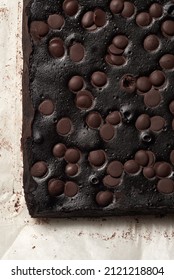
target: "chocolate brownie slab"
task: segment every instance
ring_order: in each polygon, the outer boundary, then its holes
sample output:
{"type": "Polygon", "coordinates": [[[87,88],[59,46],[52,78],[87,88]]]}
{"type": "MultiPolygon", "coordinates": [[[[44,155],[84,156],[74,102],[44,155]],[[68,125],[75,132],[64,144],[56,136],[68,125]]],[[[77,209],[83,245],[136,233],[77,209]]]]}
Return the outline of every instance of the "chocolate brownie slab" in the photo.
{"type": "Polygon", "coordinates": [[[100,0],[33,0],[24,2],[23,39],[24,66],[23,85],[23,138],[24,160],[24,188],[27,205],[32,217],[104,216],[113,215],[150,214],[163,214],[174,212],[174,61],[174,50],[173,46],[174,32],[174,5],[172,1],[148,0],[136,1],[112,0],[108,1],[100,0]]]}

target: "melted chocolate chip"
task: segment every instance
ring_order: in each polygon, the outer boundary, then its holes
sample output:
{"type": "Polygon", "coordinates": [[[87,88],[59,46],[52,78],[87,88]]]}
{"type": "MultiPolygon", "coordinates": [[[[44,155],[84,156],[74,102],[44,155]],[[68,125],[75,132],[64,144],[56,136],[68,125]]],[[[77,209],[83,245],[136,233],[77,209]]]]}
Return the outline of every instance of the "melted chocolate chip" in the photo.
{"type": "Polygon", "coordinates": [[[86,122],[89,127],[93,129],[95,129],[99,128],[102,122],[102,118],[100,114],[97,112],[93,112],[89,113],[89,114],[86,119],[86,122]]]}
{"type": "Polygon", "coordinates": [[[106,85],[107,81],[107,77],[105,73],[98,71],[93,73],[91,78],[92,82],[94,85],[94,86],[98,87],[102,87],[106,85]]]}
{"type": "Polygon", "coordinates": [[[30,170],[31,176],[38,177],[42,177],[47,173],[48,169],[47,165],[44,161],[40,161],[38,162],[37,162],[32,166],[30,170]]]}
{"type": "Polygon", "coordinates": [[[133,174],[131,175],[138,173],[139,169],[140,171],[140,168],[139,164],[134,160],[128,160],[124,165],[124,170],[129,174],[133,174]]]}
{"type": "Polygon", "coordinates": [[[100,135],[104,141],[109,141],[113,138],[115,134],[115,130],[113,126],[109,124],[107,124],[103,125],[100,129],[100,135]]]}
{"type": "Polygon", "coordinates": [[[49,26],[53,29],[58,29],[62,27],[64,23],[64,19],[63,16],[62,16],[58,14],[52,14],[54,15],[50,15],[48,18],[47,22],[49,26]]]}
{"type": "Polygon", "coordinates": [[[51,179],[48,183],[48,189],[49,195],[55,197],[53,196],[58,196],[62,194],[63,194],[64,190],[64,187],[65,185],[63,181],[56,179],[51,179]]]}
{"type": "Polygon", "coordinates": [[[79,167],[77,164],[73,164],[69,163],[69,165],[68,163],[65,169],[66,174],[70,177],[74,176],[78,173],[79,167]]]}
{"type": "Polygon", "coordinates": [[[103,178],[103,182],[104,186],[109,187],[107,188],[112,188],[117,187],[120,183],[121,182],[120,178],[115,178],[109,175],[108,175],[103,178]]]}
{"type": "Polygon", "coordinates": [[[70,80],[68,84],[69,89],[74,92],[76,92],[80,91],[83,87],[84,85],[84,81],[82,77],[80,76],[73,76],[70,80]]]}
{"type": "Polygon", "coordinates": [[[59,120],[57,124],[57,133],[63,136],[64,136],[70,133],[72,129],[72,123],[70,119],[68,118],[63,118],[59,120]]]}
{"type": "Polygon", "coordinates": [[[64,46],[63,40],[60,38],[56,38],[58,37],[51,39],[49,43],[49,51],[51,56],[55,58],[61,58],[64,54],[65,51],[64,46]]]}
{"type": "Polygon", "coordinates": [[[90,164],[97,167],[101,167],[103,164],[104,166],[104,164],[106,160],[106,156],[104,151],[102,150],[97,150],[95,151],[91,151],[89,154],[88,161],[89,159],[90,164]]]}
{"type": "Polygon", "coordinates": [[[124,7],[124,1],[122,0],[112,0],[110,3],[110,9],[112,13],[117,14],[121,13],[124,7]]]}
{"type": "Polygon", "coordinates": [[[120,83],[121,89],[122,89],[127,92],[130,93],[131,93],[135,92],[136,88],[136,78],[130,75],[127,75],[123,76],[120,83]]]}
{"type": "Polygon", "coordinates": [[[163,10],[162,4],[161,6],[159,3],[154,3],[150,6],[149,11],[150,15],[154,18],[158,18],[162,16],[163,10]]]}
{"type": "Polygon", "coordinates": [[[72,148],[68,149],[65,153],[65,160],[70,163],[77,163],[80,159],[80,154],[79,150],[72,148]]]}
{"type": "Polygon", "coordinates": [[[77,96],[76,97],[76,106],[81,109],[84,110],[88,109],[92,106],[93,102],[93,97],[89,91],[85,90],[78,92],[77,96]]]}
{"type": "Polygon", "coordinates": [[[114,177],[116,178],[121,176],[123,172],[123,164],[121,162],[117,161],[113,161],[110,163],[109,164],[107,168],[107,173],[113,177],[114,177]]]}
{"type": "Polygon", "coordinates": [[[139,151],[135,154],[135,161],[141,166],[147,166],[148,162],[149,162],[149,158],[147,153],[145,152],[147,151],[141,150],[139,151]]]}
{"type": "Polygon", "coordinates": [[[65,186],[64,191],[65,196],[70,197],[74,197],[78,192],[79,188],[77,184],[71,181],[67,181],[69,182],[66,182],[65,186]]]}
{"type": "Polygon", "coordinates": [[[78,11],[78,6],[79,8],[78,3],[78,1],[76,0],[65,0],[63,3],[63,9],[68,16],[74,16],[78,11]]]}
{"type": "Polygon", "coordinates": [[[112,203],[113,199],[113,193],[109,191],[101,191],[97,194],[96,199],[96,201],[99,206],[104,207],[105,207],[112,203]]]}
{"type": "Polygon", "coordinates": [[[50,100],[46,100],[44,101],[40,104],[38,109],[39,109],[40,112],[44,115],[51,115],[54,111],[54,105],[52,101],[50,100]]]}
{"type": "Polygon", "coordinates": [[[83,45],[80,43],[74,43],[70,48],[70,59],[75,62],[81,62],[79,61],[83,60],[85,53],[85,51],[83,45]]]}
{"type": "Polygon", "coordinates": [[[150,14],[146,12],[142,12],[138,14],[136,18],[136,22],[138,26],[139,25],[141,27],[145,27],[151,24],[152,18],[150,14]]]}
{"type": "Polygon", "coordinates": [[[67,150],[65,145],[61,143],[57,144],[56,144],[53,149],[53,155],[58,158],[60,158],[64,157],[66,150],[67,150]]]}
{"type": "Polygon", "coordinates": [[[39,40],[43,37],[46,36],[49,31],[49,27],[48,26],[45,22],[41,21],[32,21],[30,25],[30,33],[33,39],[35,40],[39,40]]]}
{"type": "Polygon", "coordinates": [[[158,191],[161,193],[166,194],[170,194],[174,192],[174,183],[172,179],[164,178],[166,179],[162,179],[158,182],[157,187],[158,191]]]}
{"type": "Polygon", "coordinates": [[[137,129],[141,131],[141,130],[145,130],[149,128],[151,124],[150,118],[149,115],[145,114],[143,114],[139,116],[136,121],[135,125],[137,129]]]}

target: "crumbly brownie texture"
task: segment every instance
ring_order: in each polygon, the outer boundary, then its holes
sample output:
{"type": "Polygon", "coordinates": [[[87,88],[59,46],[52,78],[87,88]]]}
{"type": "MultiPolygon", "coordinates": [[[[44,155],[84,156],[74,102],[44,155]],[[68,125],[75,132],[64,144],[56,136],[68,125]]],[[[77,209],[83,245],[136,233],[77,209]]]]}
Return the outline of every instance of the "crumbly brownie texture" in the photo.
{"type": "Polygon", "coordinates": [[[25,1],[23,42],[24,50],[24,68],[23,91],[24,117],[23,133],[24,153],[24,187],[26,200],[30,214],[34,217],[106,216],[111,215],[142,214],[163,214],[174,211],[174,60],[174,50],[173,46],[174,32],[174,3],[170,1],[135,0],[131,1],[117,0],[108,1],[100,0],[41,0],[25,1]],[[33,48],[29,47],[29,40],[33,48]]]}

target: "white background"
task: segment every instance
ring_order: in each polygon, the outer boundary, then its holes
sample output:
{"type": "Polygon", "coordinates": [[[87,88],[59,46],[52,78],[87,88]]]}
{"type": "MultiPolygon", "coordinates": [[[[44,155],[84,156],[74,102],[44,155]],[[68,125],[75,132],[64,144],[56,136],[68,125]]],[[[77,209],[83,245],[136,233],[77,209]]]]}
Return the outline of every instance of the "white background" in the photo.
{"type": "Polygon", "coordinates": [[[22,154],[20,146],[22,119],[22,94],[21,90],[22,60],[21,38],[22,36],[22,0],[0,0],[0,259],[7,259],[79,259],[167,259],[174,259],[174,217],[170,216],[159,218],[151,216],[145,217],[118,217],[103,219],[67,219],[45,220],[31,219],[28,214],[23,196],[22,185],[22,154]]]}

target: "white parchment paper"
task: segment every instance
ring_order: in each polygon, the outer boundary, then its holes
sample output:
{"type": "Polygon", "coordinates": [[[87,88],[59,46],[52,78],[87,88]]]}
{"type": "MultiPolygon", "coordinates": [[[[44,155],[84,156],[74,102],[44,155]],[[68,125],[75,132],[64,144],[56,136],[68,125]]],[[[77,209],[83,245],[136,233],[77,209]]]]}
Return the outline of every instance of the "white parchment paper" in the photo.
{"type": "Polygon", "coordinates": [[[59,219],[53,220],[49,219],[43,220],[31,219],[28,214],[23,195],[22,184],[22,174],[23,170],[22,161],[22,154],[20,146],[21,135],[22,117],[21,77],[22,73],[22,46],[21,42],[22,32],[22,0],[0,0],[0,258],[5,259],[96,259],[174,259],[174,216],[169,216],[162,218],[157,218],[152,216],[142,217],[118,217],[102,219],[59,219]]]}

